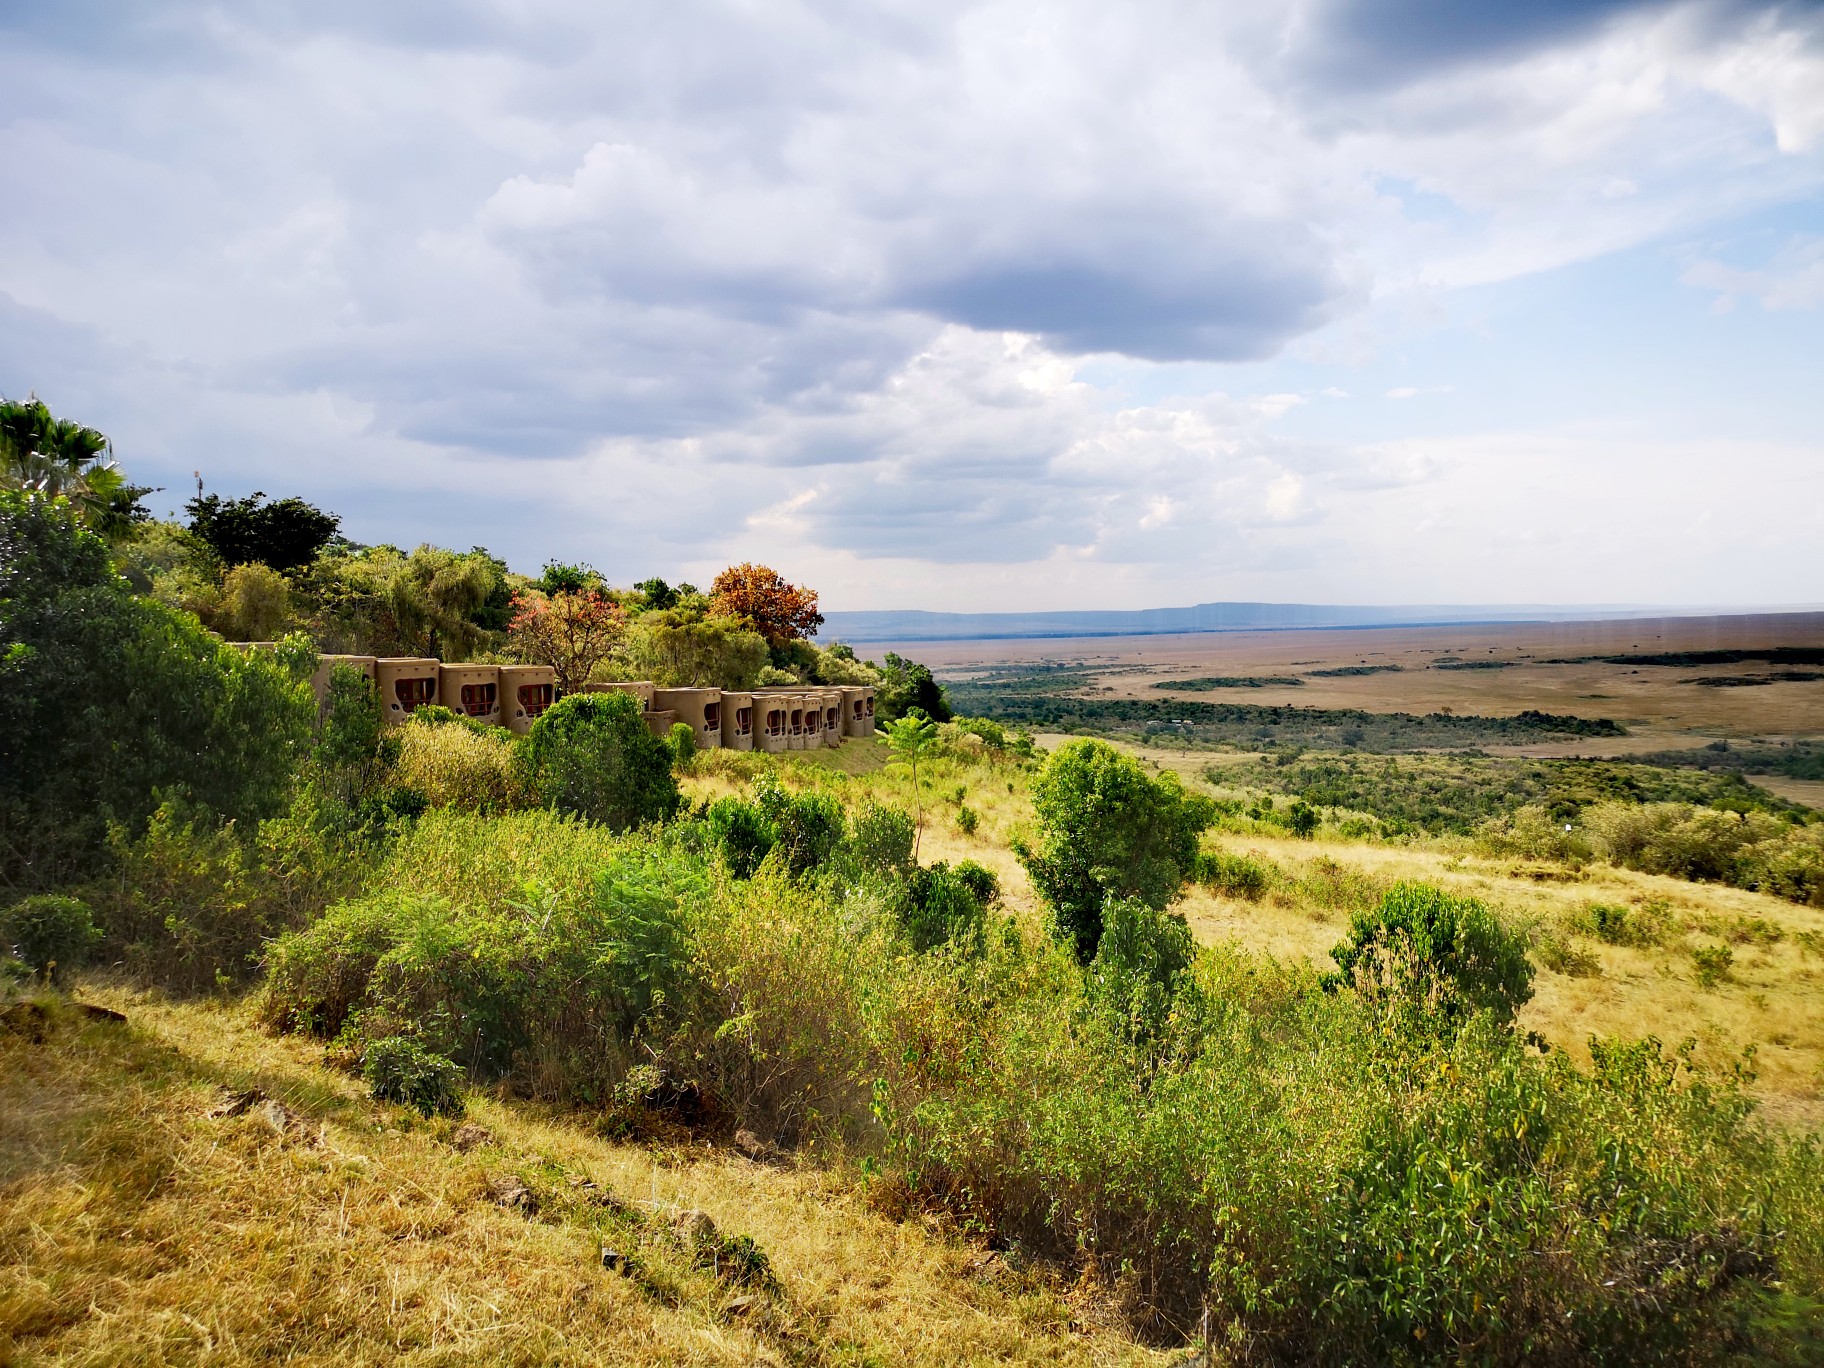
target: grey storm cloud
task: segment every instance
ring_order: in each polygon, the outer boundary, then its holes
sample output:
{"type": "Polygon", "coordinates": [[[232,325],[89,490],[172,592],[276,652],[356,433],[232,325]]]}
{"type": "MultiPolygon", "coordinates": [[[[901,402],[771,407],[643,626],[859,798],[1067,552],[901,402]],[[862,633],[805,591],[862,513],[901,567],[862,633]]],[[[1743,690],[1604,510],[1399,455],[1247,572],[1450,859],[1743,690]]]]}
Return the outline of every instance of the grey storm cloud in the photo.
{"type": "MultiPolygon", "coordinates": [[[[1079,378],[1089,357],[1106,370],[1271,359],[1445,261],[1464,278],[1496,280],[1643,240],[1696,211],[1652,182],[1679,158],[1651,140],[1654,111],[1600,104],[1578,72],[1549,89],[1503,74],[1531,57],[1674,14],[1726,37],[1773,25],[1755,60],[1793,63],[1816,43],[1815,5],[1319,0],[1284,7],[985,3],[596,6],[577,0],[70,1],[0,6],[0,153],[9,169],[8,209],[0,217],[0,392],[31,389],[109,429],[151,478],[175,485],[200,465],[248,488],[281,480],[339,507],[365,535],[499,537],[530,549],[599,541],[632,563],[771,534],[858,557],[1004,565],[1068,552],[1145,559],[1230,539],[1276,546],[1347,482],[1313,476],[1264,431],[1274,412],[1195,393],[1143,404],[1079,378]],[[1393,182],[1476,205],[1463,225],[1413,224],[1378,187],[1393,182]],[[1589,98],[1575,155],[1551,141],[1552,104],[1589,98]],[[524,493],[531,475],[574,482],[561,510],[524,493]],[[426,523],[422,532],[382,530],[398,516],[426,523]]],[[[1759,165],[1769,119],[1810,135],[1802,69],[1795,78],[1731,87],[1729,137],[1680,141],[1678,154],[1759,165]]],[[[1700,63],[1701,41],[1657,35],[1654,61],[1700,63]]]]}

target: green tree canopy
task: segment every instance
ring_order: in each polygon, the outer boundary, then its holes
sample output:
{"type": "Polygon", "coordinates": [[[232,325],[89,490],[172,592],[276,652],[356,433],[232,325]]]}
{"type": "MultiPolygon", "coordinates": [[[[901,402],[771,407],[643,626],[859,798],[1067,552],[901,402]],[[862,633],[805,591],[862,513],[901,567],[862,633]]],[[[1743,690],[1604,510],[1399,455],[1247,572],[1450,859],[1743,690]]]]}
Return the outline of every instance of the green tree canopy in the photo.
{"type": "Polygon", "coordinates": [[[575,694],[558,701],[533,724],[520,753],[528,781],[547,806],[622,830],[668,819],[676,813],[681,800],[672,769],[672,751],[646,727],[639,700],[629,693],[575,694]]]}
{"type": "Polygon", "coordinates": [[[68,502],[0,490],[0,863],[0,877],[20,886],[41,886],[80,870],[99,849],[110,821],[138,830],[168,792],[179,793],[224,817],[247,820],[273,814],[283,807],[315,713],[310,690],[270,653],[239,654],[210,636],[192,616],[134,596],[109,569],[104,544],[80,525],[68,502]]]}
{"type": "Polygon", "coordinates": [[[185,505],[190,517],[189,530],[209,547],[227,568],[257,562],[282,572],[297,571],[312,563],[339,528],[340,520],[294,496],[264,504],[265,493],[258,491],[246,498],[226,500],[217,495],[200,496],[185,505]]]}
{"type": "Polygon", "coordinates": [[[1033,786],[1034,804],[1041,826],[1039,845],[1019,847],[1018,853],[1051,913],[1054,932],[1071,944],[1082,964],[1094,959],[1102,936],[1104,904],[1109,897],[1134,898],[1154,909],[1163,909],[1177,896],[1196,858],[1199,835],[1216,817],[1212,802],[1187,791],[1172,772],[1152,779],[1137,761],[1101,741],[1081,739],[1066,743],[1051,755],[1033,786]]]}

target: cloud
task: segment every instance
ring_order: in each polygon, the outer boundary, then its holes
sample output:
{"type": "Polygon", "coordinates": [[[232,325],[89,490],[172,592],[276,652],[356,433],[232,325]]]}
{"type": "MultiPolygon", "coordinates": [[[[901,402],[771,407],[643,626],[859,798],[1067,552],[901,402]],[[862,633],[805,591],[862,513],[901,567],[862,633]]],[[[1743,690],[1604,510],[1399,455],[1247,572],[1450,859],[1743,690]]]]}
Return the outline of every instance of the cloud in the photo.
{"type": "MultiPolygon", "coordinates": [[[[901,573],[931,595],[1018,583],[1033,595],[1137,592],[1183,568],[1223,584],[1319,583],[1356,493],[1413,500],[1445,480],[1444,456],[1300,427],[1317,395],[1448,393],[1337,371],[1369,366],[1438,322],[1439,300],[1814,196],[1823,186],[1824,74],[1815,7],[1632,4],[1447,7],[1410,0],[1328,0],[1272,14],[1249,7],[956,2],[904,10],[685,3],[623,13],[568,0],[387,5],[72,2],[0,18],[0,148],[12,187],[0,230],[0,390],[38,390],[113,434],[131,470],[177,488],[200,465],[217,488],[294,488],[345,513],[356,536],[488,542],[530,566],[556,553],[641,573],[766,546],[876,586],[901,573]]],[[[1688,283],[1781,309],[1816,306],[1813,249],[1750,270],[1717,251],[1688,267],[1688,283]]],[[[1353,594],[1379,593],[1365,566],[1353,594]]]]}
{"type": "Polygon", "coordinates": [[[1680,276],[1684,284],[1716,292],[1715,308],[1723,313],[1734,308],[1739,297],[1755,298],[1766,311],[1810,310],[1824,305],[1824,237],[1805,235],[1794,238],[1762,269],[1745,269],[1711,259],[1695,260],[1680,276]]]}

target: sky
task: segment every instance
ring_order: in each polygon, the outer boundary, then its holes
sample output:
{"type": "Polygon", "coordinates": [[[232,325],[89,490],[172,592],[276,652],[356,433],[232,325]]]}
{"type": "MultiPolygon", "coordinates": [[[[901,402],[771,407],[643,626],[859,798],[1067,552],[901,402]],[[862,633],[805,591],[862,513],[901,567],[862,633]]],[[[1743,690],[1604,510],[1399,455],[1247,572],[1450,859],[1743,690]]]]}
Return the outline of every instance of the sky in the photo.
{"type": "Polygon", "coordinates": [[[1762,606],[1824,603],[1824,4],[1301,0],[1297,3],[608,3],[598,0],[0,1],[0,388],[102,429],[161,517],[195,493],[301,495],[336,513],[356,541],[486,546],[520,570],[585,561],[614,579],[706,580],[731,561],[764,560],[838,609],[1025,610],[1144,607],[1214,601],[1762,606]]]}

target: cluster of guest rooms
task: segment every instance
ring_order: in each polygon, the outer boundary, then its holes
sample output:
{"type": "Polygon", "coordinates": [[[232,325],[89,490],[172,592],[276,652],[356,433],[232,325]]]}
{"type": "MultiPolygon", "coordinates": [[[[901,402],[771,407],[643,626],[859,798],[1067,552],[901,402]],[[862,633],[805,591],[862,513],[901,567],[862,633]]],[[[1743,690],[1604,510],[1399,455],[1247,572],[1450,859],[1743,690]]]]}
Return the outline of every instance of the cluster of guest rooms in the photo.
{"type": "MultiPolygon", "coordinates": [[[[636,696],[652,734],[665,738],[680,721],[692,728],[699,749],[722,748],[776,752],[840,746],[845,738],[873,736],[875,689],[870,686],[790,686],[731,691],[712,688],[658,688],[649,681],[585,684],[582,692],[623,692],[636,696]]],[[[388,723],[402,723],[419,707],[437,704],[470,719],[524,733],[555,700],[555,672],[547,666],[445,663],[435,659],[323,655],[313,681],[320,704],[326,696],[331,672],[338,665],[356,668],[374,685],[388,723]]]]}

